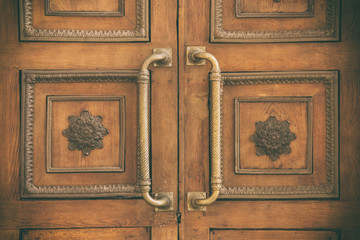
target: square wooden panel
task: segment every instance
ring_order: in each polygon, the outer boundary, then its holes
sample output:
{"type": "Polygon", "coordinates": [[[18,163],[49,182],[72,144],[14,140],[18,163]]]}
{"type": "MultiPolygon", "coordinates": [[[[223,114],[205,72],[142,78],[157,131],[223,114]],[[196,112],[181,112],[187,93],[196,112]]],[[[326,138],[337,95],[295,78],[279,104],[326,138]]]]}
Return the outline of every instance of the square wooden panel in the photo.
{"type": "Polygon", "coordinates": [[[336,71],[306,71],[302,72],[269,72],[247,73],[222,73],[224,84],[222,107],[223,111],[223,156],[222,161],[223,185],[220,191],[220,198],[227,199],[248,199],[337,198],[339,193],[338,176],[338,112],[337,108],[338,98],[337,88],[338,84],[338,76],[336,71]],[[274,150],[276,155],[271,155],[274,150]]]}
{"type": "MultiPolygon", "coordinates": [[[[235,98],[235,174],[312,174],[312,127],[313,123],[312,114],[312,101],[311,97],[259,97],[255,98],[248,97],[244,98],[235,98]],[[270,116],[274,116],[279,121],[289,121],[289,131],[294,133],[296,138],[290,143],[291,154],[281,154],[278,159],[272,161],[266,154],[259,156],[256,154],[256,148],[255,143],[251,141],[251,137],[256,133],[256,122],[260,121],[265,122],[270,116]]],[[[274,130],[273,130],[263,137],[268,138],[273,137],[278,140],[279,134],[278,128],[274,130]]]]}
{"type": "Polygon", "coordinates": [[[83,71],[69,70],[58,71],[24,70],[22,74],[22,98],[21,173],[22,177],[21,186],[21,197],[26,198],[66,198],[89,197],[93,198],[114,196],[127,197],[140,197],[139,185],[138,162],[136,153],[137,113],[137,87],[138,71],[83,71]],[[79,143],[82,135],[77,129],[83,129],[86,134],[101,133],[102,139],[97,135],[91,135],[96,144],[87,157],[82,148],[70,149],[69,135],[63,132],[71,128],[79,143]],[[84,111],[88,113],[83,116],[84,111]]]}
{"type": "Polygon", "coordinates": [[[234,43],[241,42],[296,42],[319,41],[335,41],[339,40],[339,0],[305,0],[295,1],[279,0],[281,1],[265,0],[260,2],[247,0],[211,0],[210,42],[230,42],[234,43]]]}
{"type": "MultiPolygon", "coordinates": [[[[47,119],[46,123],[47,137],[46,143],[47,149],[47,172],[124,172],[125,144],[125,96],[114,97],[110,96],[47,96],[47,119]],[[68,119],[71,116],[78,117],[84,109],[92,115],[96,115],[102,118],[102,124],[110,133],[105,136],[101,136],[102,140],[95,142],[103,145],[102,150],[93,149],[88,156],[84,155],[80,150],[69,151],[69,146],[71,143],[76,144],[76,142],[70,142],[68,138],[64,136],[64,131],[71,126],[68,119]]],[[[93,131],[93,125],[89,130],[93,131]]]]}
{"type": "Polygon", "coordinates": [[[87,1],[83,0],[76,1],[64,0],[20,0],[20,39],[24,41],[85,41],[108,42],[145,42],[149,41],[149,0],[104,0],[106,1],[94,0],[87,1]]]}

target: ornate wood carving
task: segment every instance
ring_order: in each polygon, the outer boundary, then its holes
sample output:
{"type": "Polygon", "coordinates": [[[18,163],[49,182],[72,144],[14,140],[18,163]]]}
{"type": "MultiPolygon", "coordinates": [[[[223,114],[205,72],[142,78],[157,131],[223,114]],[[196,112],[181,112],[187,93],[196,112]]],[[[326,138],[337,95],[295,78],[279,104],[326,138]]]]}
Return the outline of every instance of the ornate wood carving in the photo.
{"type": "Polygon", "coordinates": [[[255,143],[256,149],[256,155],[261,156],[265,154],[273,161],[275,161],[283,154],[291,154],[290,142],[296,139],[295,133],[290,132],[289,125],[290,125],[289,121],[281,121],[277,120],[275,116],[270,116],[265,122],[259,121],[255,123],[256,128],[256,132],[250,137],[251,141],[255,143]]]}
{"type": "Polygon", "coordinates": [[[220,198],[227,199],[261,198],[331,198],[338,197],[339,192],[338,187],[338,108],[338,86],[338,73],[335,71],[316,71],[312,72],[287,72],[275,73],[271,72],[257,73],[223,73],[222,78],[224,82],[224,86],[247,85],[272,84],[323,84],[325,89],[326,141],[325,145],[326,155],[326,166],[323,167],[326,169],[326,183],[317,185],[316,184],[293,186],[287,186],[285,182],[283,186],[228,186],[222,185],[220,192],[220,198]]]}
{"type": "MultiPolygon", "coordinates": [[[[47,96],[47,124],[46,122],[47,136],[46,142],[47,150],[47,154],[46,158],[47,164],[47,172],[59,173],[62,172],[124,172],[125,148],[125,96],[115,96],[117,97],[109,96],[74,96],[70,95],[68,96],[47,96]],[[74,102],[79,101],[118,101],[119,103],[120,120],[119,127],[120,132],[115,134],[119,134],[120,139],[119,150],[120,153],[119,158],[119,165],[115,167],[85,167],[77,168],[73,167],[69,168],[54,167],[52,157],[52,132],[51,134],[52,125],[53,102],[57,102],[70,101],[74,102]]],[[[70,142],[69,145],[70,148],[70,142]]]]}
{"type": "Polygon", "coordinates": [[[97,149],[103,149],[103,143],[102,141],[105,136],[109,134],[109,130],[102,125],[102,116],[98,115],[93,117],[87,110],[83,110],[79,116],[72,115],[68,117],[69,124],[68,128],[63,131],[63,135],[67,138],[69,142],[68,149],[72,151],[76,150],[80,150],[86,157],[90,154],[92,150],[97,149]]]}
{"type": "Polygon", "coordinates": [[[231,30],[224,29],[223,24],[223,0],[211,0],[211,22],[210,26],[211,42],[290,42],[313,41],[336,41],[339,37],[339,15],[339,0],[326,0],[326,26],[323,28],[304,30],[299,30],[265,31],[253,31],[231,30]]]}
{"type": "Polygon", "coordinates": [[[33,5],[32,0],[20,0],[20,34],[21,40],[42,41],[93,41],[110,42],[149,41],[149,15],[148,11],[149,5],[149,0],[136,0],[136,25],[135,29],[119,30],[95,30],[73,29],[47,29],[37,28],[33,26],[33,5]]]}
{"type": "Polygon", "coordinates": [[[24,70],[22,73],[22,101],[21,144],[22,148],[21,153],[22,174],[21,189],[21,195],[25,198],[56,198],[69,197],[73,198],[80,197],[105,197],[112,196],[135,197],[140,196],[139,181],[139,169],[137,166],[137,180],[135,184],[77,185],[38,185],[34,183],[34,139],[34,135],[35,91],[36,84],[41,83],[82,83],[101,82],[126,83],[128,82],[136,84],[138,76],[138,71],[51,71],[29,70],[24,70]]]}
{"type": "Polygon", "coordinates": [[[235,174],[262,174],[260,175],[269,174],[311,174],[313,171],[312,143],[313,125],[312,97],[249,97],[243,98],[237,97],[239,98],[235,98],[235,174]],[[286,103],[306,103],[306,127],[307,125],[306,134],[306,153],[305,168],[282,169],[270,168],[266,169],[256,168],[242,168],[240,153],[240,147],[241,143],[240,138],[241,133],[240,130],[240,107],[241,103],[279,103],[277,104],[286,103]]]}

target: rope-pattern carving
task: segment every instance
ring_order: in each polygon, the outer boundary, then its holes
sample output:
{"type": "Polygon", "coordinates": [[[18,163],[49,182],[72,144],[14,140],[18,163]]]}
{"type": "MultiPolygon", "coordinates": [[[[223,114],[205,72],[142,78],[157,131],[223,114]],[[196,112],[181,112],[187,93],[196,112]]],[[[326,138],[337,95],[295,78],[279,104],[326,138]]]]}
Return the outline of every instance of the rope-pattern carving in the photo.
{"type": "Polygon", "coordinates": [[[143,61],[139,74],[138,85],[138,128],[137,149],[140,172],[140,188],[144,201],[151,206],[159,208],[163,210],[172,210],[172,196],[166,194],[160,197],[155,195],[155,199],[150,193],[151,189],[150,166],[150,146],[151,142],[150,135],[150,73],[148,69],[151,64],[156,63],[162,63],[165,65],[171,63],[171,51],[168,49],[154,49],[152,55],[151,55],[143,61]]]}
{"type": "Polygon", "coordinates": [[[149,101],[148,103],[149,95],[149,90],[150,78],[149,71],[144,69],[140,72],[139,76],[138,85],[138,124],[138,157],[140,164],[141,181],[140,182],[141,192],[148,192],[151,190],[150,167],[150,150],[149,152],[150,147],[149,124],[149,101]]]}
{"type": "Polygon", "coordinates": [[[221,168],[222,151],[221,130],[222,125],[221,112],[221,99],[222,95],[221,80],[221,73],[211,73],[210,76],[210,121],[210,143],[211,175],[211,182],[212,190],[220,190],[222,181],[221,168]]]}
{"type": "Polygon", "coordinates": [[[336,124],[337,112],[336,108],[337,104],[336,88],[337,80],[337,72],[333,71],[326,72],[305,72],[283,73],[255,73],[225,74],[221,75],[224,82],[224,86],[247,85],[274,84],[315,84],[319,83],[324,84],[325,88],[326,130],[326,184],[320,185],[298,186],[251,186],[247,187],[237,186],[226,186],[222,185],[220,192],[223,195],[231,196],[241,198],[242,195],[265,195],[269,196],[274,195],[283,195],[284,197],[294,195],[301,197],[305,195],[312,196],[331,197],[336,195],[338,191],[338,184],[337,179],[338,169],[337,165],[338,161],[336,154],[336,124]]]}
{"type": "Polygon", "coordinates": [[[58,197],[61,195],[70,195],[77,198],[76,194],[107,194],[112,193],[119,196],[129,197],[140,193],[139,183],[140,179],[140,175],[138,171],[137,176],[137,182],[134,184],[118,184],[96,185],[82,185],[62,186],[60,185],[50,186],[34,185],[34,171],[33,148],[34,141],[33,137],[34,127],[34,114],[35,116],[34,101],[35,95],[34,91],[36,83],[64,83],[93,82],[116,82],[123,83],[128,82],[136,83],[138,75],[138,71],[101,72],[97,71],[91,74],[91,71],[85,72],[74,72],[70,73],[62,71],[24,71],[23,75],[24,92],[24,127],[24,152],[23,156],[24,166],[24,177],[25,193],[32,195],[47,196],[55,193],[58,197]]]}

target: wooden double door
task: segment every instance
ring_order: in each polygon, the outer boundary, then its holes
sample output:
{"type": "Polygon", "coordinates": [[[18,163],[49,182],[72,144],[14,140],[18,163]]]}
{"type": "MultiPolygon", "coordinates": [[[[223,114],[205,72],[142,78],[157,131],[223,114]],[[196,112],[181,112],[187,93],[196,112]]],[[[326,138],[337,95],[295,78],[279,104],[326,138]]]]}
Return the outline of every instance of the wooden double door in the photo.
{"type": "Polygon", "coordinates": [[[360,34],[358,13],[360,5],[357,1],[321,0],[288,1],[206,0],[108,0],[104,1],[40,0],[0,1],[1,116],[0,175],[0,239],[356,239],[360,237],[359,172],[360,34]]]}

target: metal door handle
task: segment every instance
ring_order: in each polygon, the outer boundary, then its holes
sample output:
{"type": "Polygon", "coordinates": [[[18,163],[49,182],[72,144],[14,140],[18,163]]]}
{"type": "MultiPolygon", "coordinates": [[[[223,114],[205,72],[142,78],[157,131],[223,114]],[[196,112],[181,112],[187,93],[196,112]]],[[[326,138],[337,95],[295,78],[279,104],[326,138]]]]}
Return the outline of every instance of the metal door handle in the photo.
{"type": "Polygon", "coordinates": [[[150,169],[150,126],[149,128],[150,120],[150,74],[148,68],[152,63],[157,66],[162,66],[167,67],[171,66],[171,49],[166,49],[162,48],[160,49],[154,49],[153,54],[144,60],[139,73],[138,82],[138,118],[138,146],[137,148],[140,165],[140,173],[141,177],[140,184],[140,189],[145,202],[154,207],[159,208],[156,210],[169,211],[173,210],[173,197],[172,193],[158,193],[156,199],[150,195],[151,186],[150,169]]]}
{"type": "Polygon", "coordinates": [[[221,139],[222,118],[221,117],[221,104],[222,86],[221,71],[217,59],[211,54],[205,51],[205,47],[188,47],[187,55],[188,57],[187,61],[189,65],[205,64],[201,62],[205,60],[211,63],[212,67],[209,77],[209,85],[210,90],[209,99],[210,107],[209,105],[210,137],[210,160],[211,182],[211,189],[212,193],[210,197],[206,199],[206,193],[202,192],[189,192],[187,198],[188,210],[193,211],[205,211],[205,207],[216,201],[220,193],[220,189],[222,184],[221,163],[222,148],[221,139]]]}

